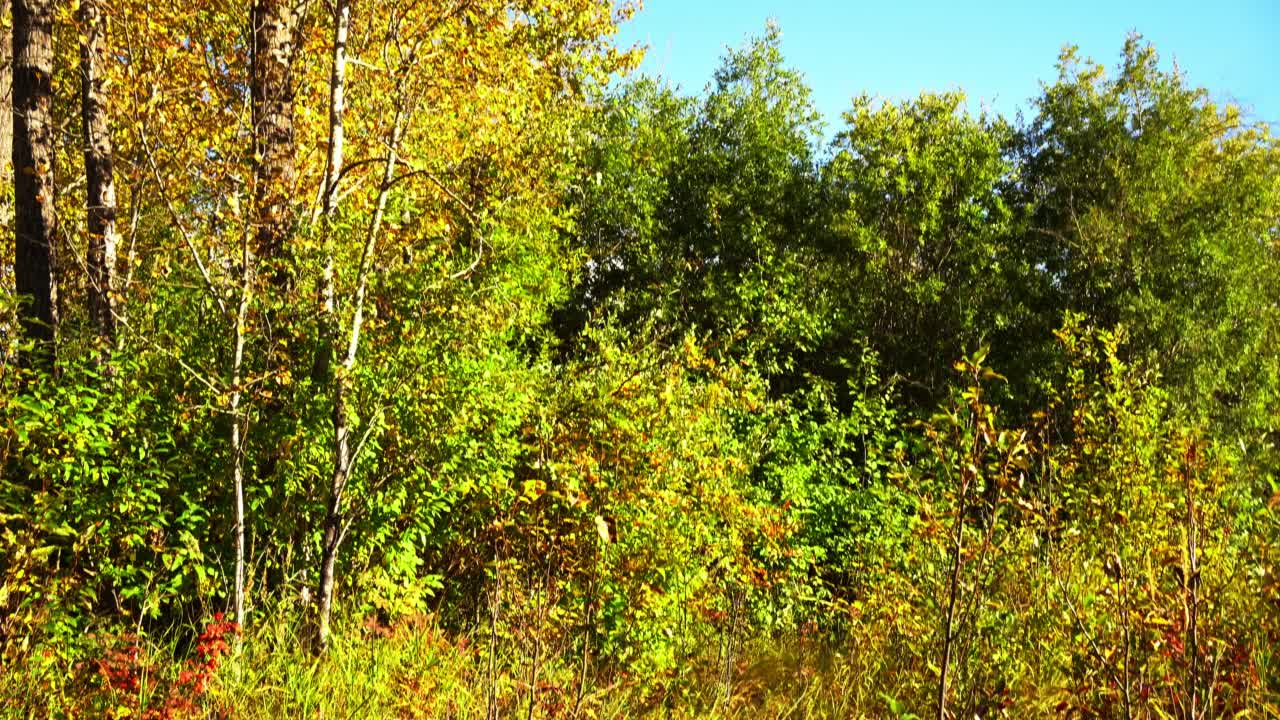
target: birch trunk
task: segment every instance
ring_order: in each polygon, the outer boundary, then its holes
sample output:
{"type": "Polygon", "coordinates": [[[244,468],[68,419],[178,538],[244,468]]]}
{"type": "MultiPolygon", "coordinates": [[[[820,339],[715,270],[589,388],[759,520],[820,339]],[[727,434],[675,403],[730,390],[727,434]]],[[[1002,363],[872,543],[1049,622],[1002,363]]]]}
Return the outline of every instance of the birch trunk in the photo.
{"type": "Polygon", "coordinates": [[[342,173],[344,150],[346,55],[351,15],[350,0],[336,0],[335,21],[330,89],[328,154],[322,188],[321,215],[325,237],[325,263],[322,273],[321,287],[322,303],[322,327],[325,338],[318,350],[312,370],[313,381],[320,382],[328,376],[333,359],[333,349],[337,344],[337,331],[335,312],[335,262],[332,235],[332,221],[337,209],[339,182],[342,173]]]}
{"type": "Polygon", "coordinates": [[[343,496],[351,475],[354,458],[350,444],[351,417],[348,404],[351,388],[351,374],[355,366],[363,321],[363,309],[378,238],[398,158],[397,151],[403,131],[405,113],[400,109],[395,119],[373,215],[370,221],[361,255],[346,352],[332,382],[334,397],[334,464],[330,492],[330,502],[324,525],[324,543],[321,567],[320,593],[319,646],[322,651],[328,647],[337,555],[345,533],[345,514],[342,507],[343,496]]]}
{"type": "Polygon", "coordinates": [[[233,481],[235,521],[234,531],[235,541],[235,617],[242,630],[246,626],[245,607],[245,578],[246,554],[245,531],[244,454],[244,425],[241,411],[244,356],[246,337],[246,323],[252,295],[253,281],[249,248],[249,239],[246,233],[242,240],[241,257],[240,300],[234,322],[233,337],[233,349],[229,411],[231,418],[231,449],[233,457],[233,481]]]}
{"type": "Polygon", "coordinates": [[[88,301],[91,320],[105,348],[113,347],[116,334],[115,299],[117,291],[115,273],[118,236],[116,225],[117,206],[112,157],[113,147],[110,135],[110,104],[104,89],[103,71],[105,63],[104,23],[98,0],[82,0],[78,14],[81,36],[80,59],[84,153],[87,188],[86,210],[88,239],[87,243],[88,301]]]}

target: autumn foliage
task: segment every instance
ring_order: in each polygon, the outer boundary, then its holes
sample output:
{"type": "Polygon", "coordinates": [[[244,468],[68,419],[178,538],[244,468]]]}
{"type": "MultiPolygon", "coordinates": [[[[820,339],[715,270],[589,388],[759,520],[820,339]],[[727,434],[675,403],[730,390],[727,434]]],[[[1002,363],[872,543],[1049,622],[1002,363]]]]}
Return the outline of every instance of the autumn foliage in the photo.
{"type": "Polygon", "coordinates": [[[878,717],[1267,718],[1280,714],[1280,149],[1267,126],[1214,101],[1133,35],[1114,71],[1066,51],[1025,119],[972,113],[958,91],[885,102],[861,95],[829,136],[773,25],[728,54],[701,96],[630,75],[640,55],[612,38],[635,8],[603,0],[481,0],[23,3],[4,26],[20,48],[47,40],[51,71],[13,94],[23,111],[0,213],[15,231],[0,238],[0,715],[65,717],[878,717]]]}

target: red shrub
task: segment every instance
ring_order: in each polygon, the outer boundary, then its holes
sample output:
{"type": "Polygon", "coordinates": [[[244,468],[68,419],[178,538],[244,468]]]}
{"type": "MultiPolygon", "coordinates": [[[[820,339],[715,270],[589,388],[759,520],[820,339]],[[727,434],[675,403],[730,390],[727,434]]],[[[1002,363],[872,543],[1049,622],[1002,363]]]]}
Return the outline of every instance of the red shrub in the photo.
{"type": "Polygon", "coordinates": [[[194,657],[188,659],[175,681],[167,682],[161,670],[145,660],[137,637],[133,635],[120,636],[121,647],[111,650],[97,664],[99,672],[108,686],[119,692],[137,696],[143,686],[143,677],[148,678],[151,692],[149,706],[142,714],[143,720],[175,720],[198,715],[197,703],[222,659],[231,650],[228,640],[239,632],[237,623],[225,621],[222,613],[216,613],[197,639],[194,657]]]}

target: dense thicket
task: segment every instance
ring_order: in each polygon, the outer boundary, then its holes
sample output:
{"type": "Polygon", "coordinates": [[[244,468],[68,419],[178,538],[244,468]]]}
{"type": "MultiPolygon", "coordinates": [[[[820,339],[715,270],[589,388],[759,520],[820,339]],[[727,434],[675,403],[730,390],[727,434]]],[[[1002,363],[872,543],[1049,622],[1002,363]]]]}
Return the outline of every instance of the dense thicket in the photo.
{"type": "MultiPolygon", "coordinates": [[[[252,657],[343,649],[409,628],[467,638],[475,709],[432,693],[412,659],[383,712],[556,716],[598,712],[608,689],[636,689],[630,712],[784,712],[748,689],[764,658],[785,655],[798,674],[769,676],[771,689],[816,715],[1218,717],[1277,712],[1280,644],[1280,143],[1232,105],[1216,105],[1135,35],[1111,72],[1068,49],[1025,120],[973,114],[956,91],[891,102],[857,96],[828,144],[801,74],[785,64],[776,28],[728,53],[705,92],[692,97],[652,79],[617,79],[636,60],[608,40],[623,13],[605,1],[210,5],[197,8],[131,2],[46,8],[14,3],[14,184],[0,293],[0,636],[1,696],[53,714],[243,712],[234,684],[254,677],[252,657]],[[177,665],[152,670],[137,648],[170,641],[177,665]],[[215,684],[223,638],[236,633],[232,674],[215,684]],[[805,667],[839,688],[805,690],[805,667]]],[[[283,697],[274,712],[314,712],[283,697]]]]}

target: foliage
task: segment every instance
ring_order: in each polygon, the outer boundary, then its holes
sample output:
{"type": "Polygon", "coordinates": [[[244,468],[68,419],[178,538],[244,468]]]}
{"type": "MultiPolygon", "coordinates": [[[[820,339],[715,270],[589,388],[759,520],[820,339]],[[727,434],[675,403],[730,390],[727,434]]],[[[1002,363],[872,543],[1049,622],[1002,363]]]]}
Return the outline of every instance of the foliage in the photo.
{"type": "MultiPolygon", "coordinates": [[[[600,0],[304,5],[289,73],[289,132],[266,137],[245,7],[124,2],[107,9],[105,43],[120,236],[114,337],[94,325],[81,144],[59,143],[55,197],[66,247],[56,348],[17,332],[28,310],[0,262],[0,483],[0,708],[53,717],[997,717],[1269,717],[1280,713],[1280,453],[1276,450],[1280,368],[1280,150],[1266,127],[1212,102],[1135,35],[1114,74],[1068,50],[1025,121],[971,113],[959,91],[888,103],[857,95],[828,147],[802,74],[786,64],[777,26],[729,52],[702,96],[623,74],[638,57],[610,38],[634,8],[600,0]],[[270,142],[294,167],[270,177],[260,149],[270,142]],[[254,243],[270,214],[282,247],[254,243]],[[343,8],[352,13],[345,55],[335,50],[343,8]],[[39,348],[57,351],[51,368],[23,361],[39,348]],[[342,136],[347,158],[337,173],[331,151],[342,136]],[[343,113],[320,111],[341,88],[343,113]]],[[[80,111],[77,22],[68,6],[57,15],[53,109],[64,119],[80,111]]]]}
{"type": "Polygon", "coordinates": [[[831,204],[830,257],[822,264],[838,273],[839,302],[849,316],[842,331],[852,336],[864,331],[889,366],[912,381],[906,391],[929,400],[944,398],[949,364],[988,337],[1006,335],[1026,311],[1010,291],[1011,279],[1026,271],[1007,247],[1011,211],[1000,187],[1014,171],[1003,151],[1012,131],[1004,120],[970,116],[961,109],[966,98],[960,93],[928,94],[897,104],[880,104],[865,95],[857,98],[833,144],[834,155],[824,168],[824,190],[831,204]]]}
{"type": "Polygon", "coordinates": [[[803,280],[815,260],[807,227],[814,214],[814,147],[819,131],[818,118],[800,75],[783,64],[779,30],[772,26],[763,37],[749,42],[743,49],[730,51],[699,107],[646,80],[623,91],[606,106],[604,125],[589,156],[581,199],[580,242],[589,264],[577,314],[617,314],[633,322],[645,323],[653,313],[676,331],[711,332],[722,342],[731,338],[773,371],[786,366],[791,351],[812,347],[824,319],[816,302],[820,297],[803,280]]]}
{"type": "Polygon", "coordinates": [[[1036,101],[1037,112],[1013,145],[1021,168],[1015,185],[1024,262],[1044,269],[1037,281],[1027,285],[1031,302],[1042,303],[1054,314],[1041,317],[1055,325],[1064,311],[1082,312],[1102,326],[1125,325],[1133,336],[1127,351],[1159,368],[1178,404],[1194,415],[1215,418],[1215,432],[1243,434],[1254,447],[1273,424],[1274,410],[1274,348],[1277,190],[1276,143],[1266,124],[1246,122],[1238,107],[1211,103],[1206,90],[1189,86],[1180,70],[1164,71],[1155,50],[1135,35],[1126,41],[1121,66],[1113,76],[1069,47],[1059,59],[1059,78],[1036,101]]]}

